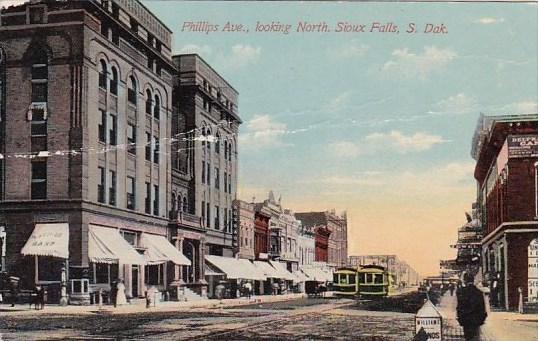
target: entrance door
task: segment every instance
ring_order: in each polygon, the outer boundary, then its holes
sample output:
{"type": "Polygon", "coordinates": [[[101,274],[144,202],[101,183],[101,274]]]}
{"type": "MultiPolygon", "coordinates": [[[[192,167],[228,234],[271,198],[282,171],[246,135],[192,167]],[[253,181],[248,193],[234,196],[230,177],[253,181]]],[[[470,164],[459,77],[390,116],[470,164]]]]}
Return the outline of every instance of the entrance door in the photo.
{"type": "Polygon", "coordinates": [[[132,279],[131,277],[132,283],[132,296],[135,298],[139,296],[139,289],[138,291],[139,285],[139,266],[137,265],[132,265],[132,279]]]}

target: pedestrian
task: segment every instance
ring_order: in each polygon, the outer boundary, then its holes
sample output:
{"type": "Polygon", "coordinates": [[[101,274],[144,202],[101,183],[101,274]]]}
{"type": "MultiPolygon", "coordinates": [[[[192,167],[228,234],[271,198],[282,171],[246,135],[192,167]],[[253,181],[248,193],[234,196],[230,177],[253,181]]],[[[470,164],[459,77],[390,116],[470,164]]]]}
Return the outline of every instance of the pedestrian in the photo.
{"type": "Polygon", "coordinates": [[[251,296],[252,288],[252,284],[250,282],[246,282],[245,285],[245,291],[247,292],[245,292],[248,299],[250,300],[251,296]]]}
{"type": "Polygon", "coordinates": [[[116,307],[118,305],[123,305],[127,304],[125,289],[125,285],[122,279],[120,279],[117,285],[116,303],[116,307]]]}
{"type": "Polygon", "coordinates": [[[45,302],[45,289],[42,285],[38,290],[37,292],[36,309],[42,310],[43,308],[44,310],[45,302]]]}
{"type": "Polygon", "coordinates": [[[113,307],[117,307],[117,301],[118,283],[118,278],[111,283],[111,290],[110,294],[112,302],[112,304],[115,306],[113,307]]]}
{"type": "Polygon", "coordinates": [[[483,292],[474,285],[474,276],[470,273],[464,273],[464,280],[465,286],[460,289],[457,293],[457,318],[459,323],[463,328],[465,341],[480,341],[480,326],[484,323],[487,316],[485,305],[483,292]]]}
{"type": "Polygon", "coordinates": [[[13,280],[11,280],[11,285],[10,290],[11,300],[12,302],[11,307],[14,307],[16,302],[18,301],[18,282],[13,280]]]}
{"type": "Polygon", "coordinates": [[[454,283],[450,283],[449,288],[451,297],[452,296],[453,296],[455,288],[454,285],[454,283]]]}

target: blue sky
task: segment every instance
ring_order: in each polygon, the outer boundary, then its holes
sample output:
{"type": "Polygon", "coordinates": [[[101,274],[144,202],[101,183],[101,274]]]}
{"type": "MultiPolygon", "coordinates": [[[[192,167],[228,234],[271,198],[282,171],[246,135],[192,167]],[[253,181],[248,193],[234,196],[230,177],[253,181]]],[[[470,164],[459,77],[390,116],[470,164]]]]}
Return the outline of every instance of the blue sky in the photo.
{"type": "Polygon", "coordinates": [[[538,6],[530,4],[468,3],[363,3],[211,2],[143,1],[174,33],[173,52],[197,52],[239,91],[239,112],[244,121],[240,133],[240,155],[239,198],[262,201],[270,188],[282,197],[283,205],[296,211],[329,209],[348,210],[350,254],[379,253],[397,253],[424,274],[436,273],[439,259],[455,256],[448,244],[455,243],[457,228],[465,222],[464,210],[469,210],[476,190],[472,174],[474,164],[469,155],[472,135],[480,112],[488,114],[537,112],[538,82],[538,6]],[[367,31],[374,21],[399,25],[400,33],[297,33],[295,29],[299,21],[325,22],[333,29],[338,21],[365,24],[367,31]],[[180,31],[185,21],[206,21],[222,28],[228,21],[248,27],[248,32],[214,32],[210,34],[180,31]],[[265,23],[278,22],[292,25],[290,34],[254,32],[257,21],[265,23]],[[428,23],[447,26],[448,34],[423,34],[422,29],[428,23]],[[415,23],[420,33],[404,33],[409,23],[415,23]]]}

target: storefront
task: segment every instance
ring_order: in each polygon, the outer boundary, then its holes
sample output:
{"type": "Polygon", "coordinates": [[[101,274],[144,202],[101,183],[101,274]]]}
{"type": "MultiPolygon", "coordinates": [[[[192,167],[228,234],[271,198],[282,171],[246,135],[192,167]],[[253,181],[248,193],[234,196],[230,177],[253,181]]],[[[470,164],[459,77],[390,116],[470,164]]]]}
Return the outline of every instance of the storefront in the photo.
{"type": "Polygon", "coordinates": [[[209,284],[208,297],[213,298],[217,297],[217,286],[220,284],[225,286],[228,292],[226,296],[233,297],[238,297],[240,286],[243,281],[265,281],[267,276],[247,259],[239,259],[228,257],[209,255],[204,256],[209,269],[210,268],[214,270],[205,273],[209,284]],[[221,274],[225,274],[224,279],[221,274]]]}

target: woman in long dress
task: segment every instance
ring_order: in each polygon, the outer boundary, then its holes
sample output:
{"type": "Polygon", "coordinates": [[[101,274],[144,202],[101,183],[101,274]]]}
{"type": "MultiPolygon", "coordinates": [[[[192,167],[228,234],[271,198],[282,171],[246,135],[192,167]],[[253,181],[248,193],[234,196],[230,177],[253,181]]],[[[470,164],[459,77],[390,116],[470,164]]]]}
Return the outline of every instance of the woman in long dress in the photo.
{"type": "Polygon", "coordinates": [[[117,291],[116,304],[119,305],[123,305],[127,304],[127,302],[125,292],[125,286],[123,282],[123,280],[120,280],[117,285],[117,291]]]}

